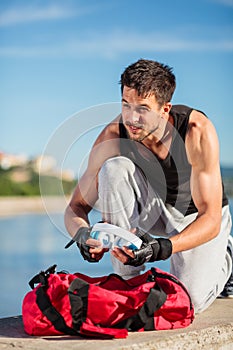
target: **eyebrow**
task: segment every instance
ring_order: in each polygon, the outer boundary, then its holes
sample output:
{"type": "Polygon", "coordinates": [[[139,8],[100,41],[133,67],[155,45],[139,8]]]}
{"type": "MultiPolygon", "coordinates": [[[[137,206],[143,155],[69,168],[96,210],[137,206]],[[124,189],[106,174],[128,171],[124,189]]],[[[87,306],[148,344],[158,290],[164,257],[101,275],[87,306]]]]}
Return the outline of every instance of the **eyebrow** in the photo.
{"type": "MultiPolygon", "coordinates": [[[[143,103],[136,106],[142,107],[145,107],[149,109],[151,109],[151,106],[147,105],[149,104],[143,103]]],[[[122,97],[122,102],[124,102],[130,104],[128,101],[123,98],[122,97]]]]}

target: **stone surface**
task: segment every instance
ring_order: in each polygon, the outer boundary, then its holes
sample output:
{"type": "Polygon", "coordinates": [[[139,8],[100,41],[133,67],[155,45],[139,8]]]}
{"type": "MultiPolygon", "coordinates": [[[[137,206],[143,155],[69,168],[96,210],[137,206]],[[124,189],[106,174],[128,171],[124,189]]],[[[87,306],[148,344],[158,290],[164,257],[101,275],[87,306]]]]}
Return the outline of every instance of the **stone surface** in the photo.
{"type": "Polygon", "coordinates": [[[196,316],[192,325],[184,329],[135,333],[129,333],[128,338],[124,339],[109,340],[89,339],[85,339],[77,337],[63,336],[49,337],[32,337],[25,334],[23,327],[21,316],[0,319],[0,349],[51,350],[69,349],[82,350],[110,350],[141,350],[184,350],[198,349],[219,350],[233,350],[233,299],[217,299],[206,311],[196,316]]]}

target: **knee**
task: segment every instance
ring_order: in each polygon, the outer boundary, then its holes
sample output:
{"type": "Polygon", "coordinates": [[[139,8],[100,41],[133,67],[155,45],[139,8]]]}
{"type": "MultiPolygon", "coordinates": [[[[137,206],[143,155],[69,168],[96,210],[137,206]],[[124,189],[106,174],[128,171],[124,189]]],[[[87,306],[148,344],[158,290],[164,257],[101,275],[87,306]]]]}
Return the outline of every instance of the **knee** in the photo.
{"type": "Polygon", "coordinates": [[[127,178],[130,172],[131,174],[135,172],[135,166],[131,160],[127,158],[122,156],[118,156],[118,157],[111,158],[106,160],[103,164],[100,170],[98,175],[99,181],[107,181],[111,183],[116,179],[121,179],[127,176],[127,178]]]}

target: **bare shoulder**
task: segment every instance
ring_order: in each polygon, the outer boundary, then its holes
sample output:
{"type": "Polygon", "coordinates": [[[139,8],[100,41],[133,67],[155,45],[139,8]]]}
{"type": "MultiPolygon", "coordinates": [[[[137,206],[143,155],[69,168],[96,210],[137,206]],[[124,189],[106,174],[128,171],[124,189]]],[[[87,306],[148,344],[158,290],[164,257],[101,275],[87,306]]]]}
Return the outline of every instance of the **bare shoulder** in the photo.
{"type": "Polygon", "coordinates": [[[92,148],[90,153],[88,165],[88,169],[94,171],[92,170],[98,171],[102,165],[104,161],[111,157],[118,156],[120,152],[119,141],[119,122],[120,116],[116,118],[106,126],[98,136],[92,148]]]}
{"type": "Polygon", "coordinates": [[[193,132],[194,133],[200,134],[200,136],[204,136],[206,134],[212,133],[216,133],[215,129],[212,123],[209,118],[208,118],[202,113],[198,111],[194,110],[191,113],[189,120],[188,135],[191,136],[193,132]]]}
{"type": "Polygon", "coordinates": [[[200,112],[193,110],[191,113],[189,121],[188,129],[185,142],[189,162],[193,165],[198,164],[204,164],[207,159],[214,162],[218,159],[219,154],[218,149],[219,147],[217,134],[214,126],[212,122],[205,115],[200,112]]]}
{"type": "Polygon", "coordinates": [[[119,137],[119,126],[120,116],[118,116],[112,121],[108,124],[106,126],[102,131],[97,138],[95,142],[95,144],[101,143],[103,141],[120,138],[119,137]]]}

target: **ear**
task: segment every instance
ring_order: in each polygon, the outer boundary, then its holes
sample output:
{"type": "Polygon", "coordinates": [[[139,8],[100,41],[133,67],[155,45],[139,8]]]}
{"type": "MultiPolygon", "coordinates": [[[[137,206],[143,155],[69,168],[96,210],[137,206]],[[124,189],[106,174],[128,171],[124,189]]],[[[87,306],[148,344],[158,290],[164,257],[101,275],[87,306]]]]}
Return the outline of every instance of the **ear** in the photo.
{"type": "Polygon", "coordinates": [[[169,102],[168,102],[164,104],[162,108],[164,113],[168,113],[168,115],[172,107],[172,104],[169,102]]]}

